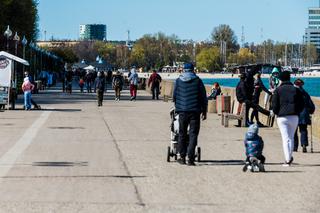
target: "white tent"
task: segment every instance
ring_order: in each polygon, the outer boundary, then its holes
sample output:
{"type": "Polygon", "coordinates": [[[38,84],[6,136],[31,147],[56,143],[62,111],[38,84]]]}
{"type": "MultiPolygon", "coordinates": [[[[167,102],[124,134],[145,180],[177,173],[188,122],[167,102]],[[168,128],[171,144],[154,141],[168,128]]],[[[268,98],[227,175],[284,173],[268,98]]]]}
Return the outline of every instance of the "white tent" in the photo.
{"type": "Polygon", "coordinates": [[[88,70],[95,70],[95,67],[91,65],[88,66],[83,69],[88,70]]]}

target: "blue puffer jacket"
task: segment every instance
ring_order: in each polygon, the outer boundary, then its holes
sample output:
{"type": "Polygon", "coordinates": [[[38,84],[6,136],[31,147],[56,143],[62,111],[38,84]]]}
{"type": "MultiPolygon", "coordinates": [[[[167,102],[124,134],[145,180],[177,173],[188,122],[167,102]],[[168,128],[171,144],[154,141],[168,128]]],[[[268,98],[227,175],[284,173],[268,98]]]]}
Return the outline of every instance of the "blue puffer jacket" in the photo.
{"type": "Polygon", "coordinates": [[[261,137],[256,134],[248,132],[249,133],[246,133],[245,141],[244,141],[246,152],[246,156],[249,157],[258,157],[262,155],[263,147],[264,147],[264,143],[261,137]]]}
{"type": "Polygon", "coordinates": [[[204,85],[202,81],[195,73],[191,72],[185,72],[177,79],[175,83],[174,88],[173,100],[175,103],[176,112],[194,112],[205,113],[207,112],[207,108],[208,102],[206,95],[206,91],[204,85]]]}

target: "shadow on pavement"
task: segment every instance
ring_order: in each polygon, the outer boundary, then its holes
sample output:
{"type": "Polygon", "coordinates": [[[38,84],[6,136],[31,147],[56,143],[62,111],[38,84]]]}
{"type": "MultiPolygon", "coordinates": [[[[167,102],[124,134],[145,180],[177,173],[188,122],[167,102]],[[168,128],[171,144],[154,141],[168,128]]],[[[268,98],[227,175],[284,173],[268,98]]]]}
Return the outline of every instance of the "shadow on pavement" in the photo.
{"type": "Polygon", "coordinates": [[[82,166],[80,167],[84,166],[88,166],[88,162],[65,162],[61,161],[63,162],[33,162],[32,165],[33,166],[51,167],[67,167],[82,166]]]}
{"type": "Polygon", "coordinates": [[[200,160],[202,161],[198,164],[202,166],[204,165],[219,166],[227,166],[240,165],[244,165],[244,161],[242,160],[200,160]]]}
{"type": "Polygon", "coordinates": [[[81,109],[42,109],[38,111],[47,111],[62,112],[79,112],[83,110],[81,109]]]}
{"type": "Polygon", "coordinates": [[[25,179],[30,178],[34,179],[39,178],[114,178],[127,179],[140,178],[144,178],[147,176],[138,176],[120,175],[80,175],[78,176],[74,175],[72,176],[5,176],[0,178],[5,179],[25,179]]]}
{"type": "Polygon", "coordinates": [[[302,173],[305,171],[271,171],[267,170],[263,173],[302,173]]]}

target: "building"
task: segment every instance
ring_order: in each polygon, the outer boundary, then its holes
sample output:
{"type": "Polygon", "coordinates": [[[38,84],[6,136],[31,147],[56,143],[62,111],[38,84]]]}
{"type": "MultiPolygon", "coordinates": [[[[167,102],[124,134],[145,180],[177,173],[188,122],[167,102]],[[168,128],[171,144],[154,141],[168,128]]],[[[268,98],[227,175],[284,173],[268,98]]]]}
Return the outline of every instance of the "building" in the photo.
{"type": "MultiPolygon", "coordinates": [[[[320,7],[314,7],[308,9],[308,29],[307,27],[305,31],[304,42],[306,44],[313,44],[317,49],[318,55],[319,57],[320,55],[320,7]]],[[[317,63],[319,63],[319,58],[318,56],[318,60],[317,63]]]]}
{"type": "Polygon", "coordinates": [[[106,35],[107,29],[106,25],[100,24],[82,24],[84,25],[80,25],[80,27],[79,36],[80,40],[99,40],[103,41],[106,40],[106,35]]]}

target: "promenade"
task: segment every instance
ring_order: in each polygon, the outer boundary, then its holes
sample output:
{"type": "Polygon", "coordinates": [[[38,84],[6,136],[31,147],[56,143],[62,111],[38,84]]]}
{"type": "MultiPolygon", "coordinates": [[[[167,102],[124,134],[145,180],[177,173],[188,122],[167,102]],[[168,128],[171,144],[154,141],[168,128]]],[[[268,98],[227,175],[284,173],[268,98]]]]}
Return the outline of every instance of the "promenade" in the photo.
{"type": "MultiPolygon", "coordinates": [[[[33,96],[34,100],[41,105],[42,110],[30,110],[0,111],[0,213],[17,212],[57,212],[61,213],[86,212],[92,213],[99,212],[166,212],[209,212],[320,212],[320,190],[319,186],[320,168],[320,141],[314,141],[314,153],[302,153],[301,150],[294,154],[294,162],[292,167],[282,167],[283,159],[282,145],[279,130],[275,128],[261,128],[260,133],[265,142],[264,154],[266,158],[265,173],[242,172],[243,161],[245,158],[243,140],[246,129],[234,127],[235,122],[231,122],[229,129],[221,126],[219,117],[215,114],[208,114],[208,119],[202,123],[198,144],[202,147],[202,161],[195,167],[183,166],[174,162],[166,163],[167,147],[170,141],[170,121],[169,110],[174,105],[170,102],[152,101],[150,95],[143,91],[138,91],[137,101],[131,103],[127,89],[123,92],[124,96],[120,102],[115,102],[112,90],[107,92],[103,107],[98,108],[95,99],[95,94],[80,93],[76,90],[72,95],[61,93],[61,88],[54,88],[33,96]]],[[[23,108],[20,95],[18,107],[23,108]]]]}

